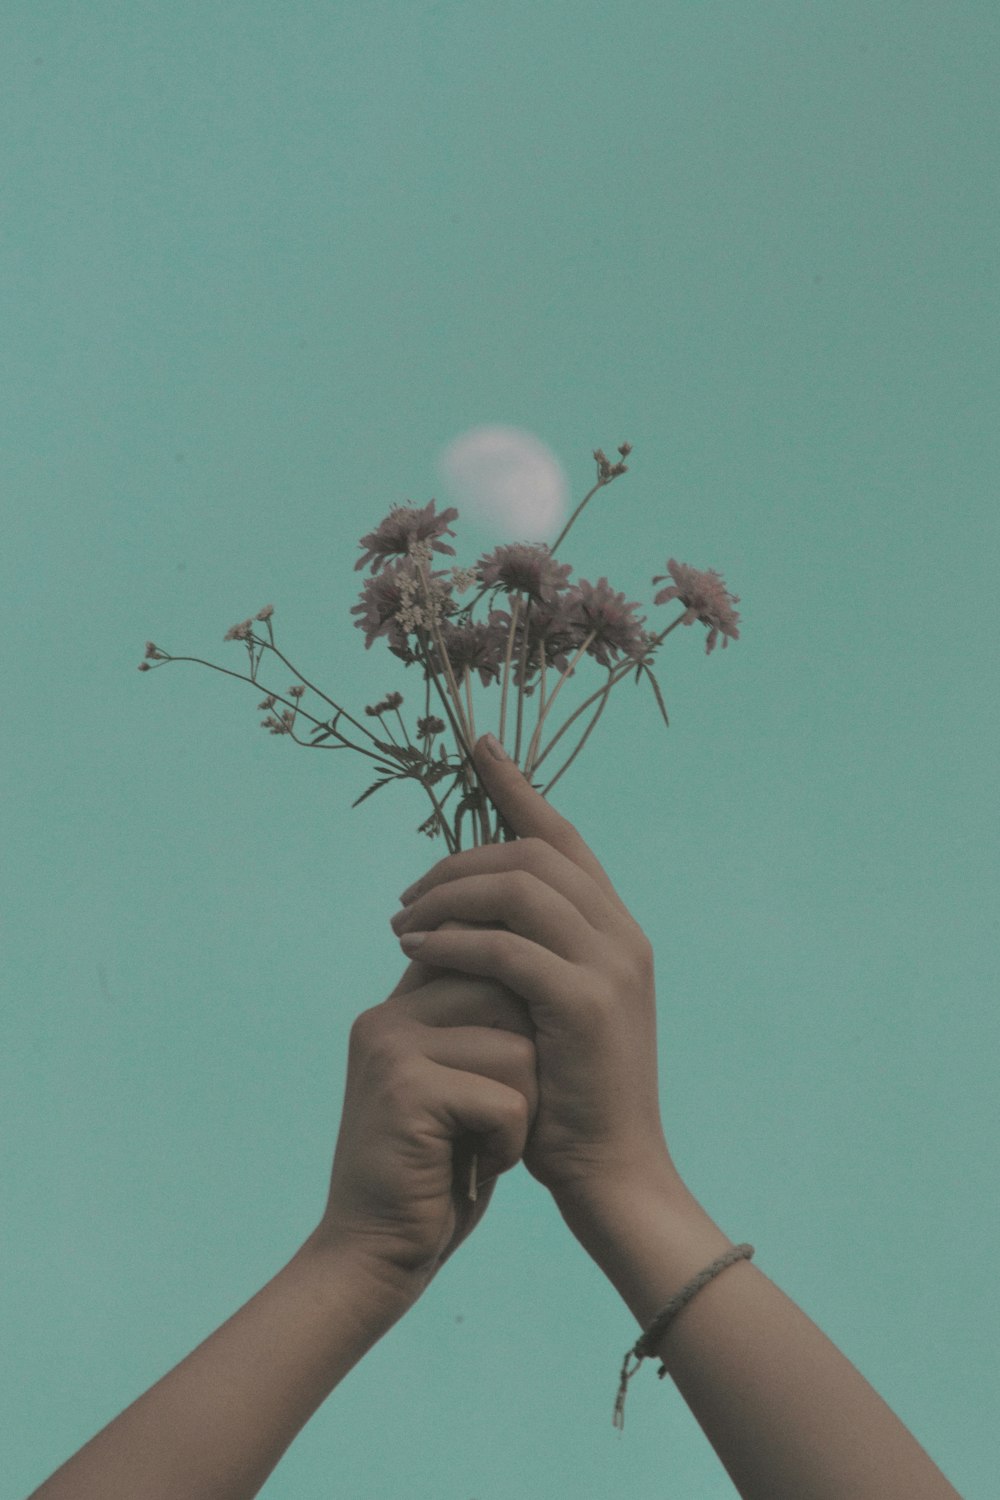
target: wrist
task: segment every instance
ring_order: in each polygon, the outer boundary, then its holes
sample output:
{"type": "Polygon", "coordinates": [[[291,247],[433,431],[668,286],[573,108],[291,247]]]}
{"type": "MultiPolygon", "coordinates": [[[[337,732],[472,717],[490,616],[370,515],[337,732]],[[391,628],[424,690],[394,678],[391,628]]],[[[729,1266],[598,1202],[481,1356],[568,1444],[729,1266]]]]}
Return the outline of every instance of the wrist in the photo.
{"type": "Polygon", "coordinates": [[[592,1186],[585,1193],[575,1192],[572,1201],[557,1203],[565,1221],[583,1247],[616,1288],[643,1331],[678,1291],[734,1243],[711,1217],[673,1170],[654,1178],[624,1179],[592,1186]]]}
{"type": "Polygon", "coordinates": [[[308,1266],[321,1296],[327,1288],[340,1297],[347,1291],[356,1317],[377,1339],[413,1306],[424,1290],[430,1278],[407,1272],[386,1262],[370,1251],[333,1234],[322,1223],[305,1240],[296,1257],[308,1266]]]}

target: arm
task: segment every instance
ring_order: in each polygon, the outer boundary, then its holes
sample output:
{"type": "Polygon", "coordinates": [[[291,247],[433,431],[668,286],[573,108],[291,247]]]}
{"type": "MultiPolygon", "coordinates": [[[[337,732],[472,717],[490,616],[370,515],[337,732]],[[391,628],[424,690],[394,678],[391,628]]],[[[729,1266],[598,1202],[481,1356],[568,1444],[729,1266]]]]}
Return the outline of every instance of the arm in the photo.
{"type": "Polygon", "coordinates": [[[358,1018],[352,1027],[344,1105],[325,1213],[317,1228],[272,1280],[213,1334],[85,1445],[34,1492],[30,1500],[248,1500],[258,1492],[290,1443],[335,1386],[408,1309],[483,1216],[498,1176],[520,1159],[537,1096],[533,1044],[516,1030],[517,1011],[500,986],[485,983],[463,998],[462,1015],[456,1018],[447,979],[416,985],[410,984],[358,1018]],[[478,1162],[479,1196],[470,1200],[467,1183],[473,1154],[478,1162]]]}
{"type": "MultiPolygon", "coordinates": [[[[615,1286],[644,1331],[679,1289],[733,1245],[685,1187],[670,1156],[661,1121],[657,1077],[656,1005],[652,948],[583,838],[530,785],[510,759],[493,760],[482,740],[476,748],[476,770],[516,841],[459,853],[442,861],[411,889],[403,927],[426,935],[418,950],[422,962],[499,980],[524,1001],[535,1029],[539,1093],[536,1117],[522,1158],[529,1171],[550,1190],[568,1226],[615,1286]],[[507,930],[455,930],[454,921],[498,924],[507,930]]],[[[666,1330],[660,1356],[744,1500],[955,1500],[956,1492],[909,1431],[827,1337],[754,1264],[741,1259],[703,1287],[666,1330]]]]}
{"type": "Polygon", "coordinates": [[[411,1305],[402,1291],[375,1279],[365,1264],[309,1238],[273,1279],[214,1333],[104,1428],[35,1491],[31,1500],[132,1500],[179,1500],[179,1496],[234,1500],[255,1495],[296,1435],[343,1377],[411,1305]]]}
{"type": "MultiPolygon", "coordinates": [[[[744,1260],[732,1264],[702,1288],[669,1326],[656,1352],[744,1500],[958,1500],[958,1494],[921,1446],[862,1375],[814,1323],[754,1263],[744,1260]]],[[[643,1330],[687,1282],[732,1246],[730,1241],[675,1175],[665,1174],[660,1183],[625,1184],[573,1202],[564,1213],[567,1224],[611,1281],[643,1330]]]]}

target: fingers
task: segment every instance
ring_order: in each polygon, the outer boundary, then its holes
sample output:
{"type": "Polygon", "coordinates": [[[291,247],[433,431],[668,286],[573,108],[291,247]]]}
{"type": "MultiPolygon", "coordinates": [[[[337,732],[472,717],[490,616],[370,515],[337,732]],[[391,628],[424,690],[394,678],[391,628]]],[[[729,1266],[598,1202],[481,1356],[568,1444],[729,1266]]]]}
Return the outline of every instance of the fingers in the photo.
{"type": "Polygon", "coordinates": [[[392,1005],[411,1018],[431,1027],[454,1027],[471,1026],[503,1029],[532,1040],[535,1030],[525,1003],[498,981],[451,971],[438,971],[427,966],[427,973],[441,976],[430,981],[420,982],[404,992],[397,988],[390,997],[392,1005]]]}
{"type": "Polygon", "coordinates": [[[556,811],[532,786],[511,758],[495,759],[482,736],[474,748],[474,763],[489,795],[500,813],[519,838],[538,837],[551,846],[590,877],[616,907],[623,909],[615,888],[601,865],[573,824],[556,811]]]}
{"type": "Polygon", "coordinates": [[[450,879],[432,887],[391,920],[397,936],[406,931],[430,931],[449,919],[482,924],[498,924],[570,961],[583,962],[594,957],[602,938],[568,898],[526,869],[513,869],[503,872],[450,879]]]}
{"type": "Polygon", "coordinates": [[[538,1095],[535,1048],[526,1037],[497,1029],[468,1026],[447,1028],[426,1028],[428,1035],[421,1040],[421,1050],[435,1072],[428,1078],[430,1109],[438,1108],[452,1136],[470,1132],[482,1140],[480,1179],[484,1181],[510,1169],[521,1159],[537,1109],[538,1095]]]}
{"type": "Polygon", "coordinates": [[[593,929],[602,930],[614,919],[620,905],[616,895],[613,908],[605,892],[589,874],[540,837],[530,836],[512,843],[479,846],[447,857],[437,863],[407,891],[408,906],[442,883],[476,875],[496,875],[522,872],[547,885],[573,907],[593,929]]]}
{"type": "Polygon", "coordinates": [[[518,934],[503,930],[456,928],[425,932],[419,949],[421,961],[463,973],[496,979],[525,1002],[536,1031],[551,1034],[565,1028],[566,1019],[578,1011],[587,991],[586,972],[583,967],[518,934]]]}
{"type": "MultiPolygon", "coordinates": [[[[506,996],[516,1004],[520,1005],[499,982],[484,978],[474,981],[467,976],[458,976],[436,966],[413,958],[388,998],[393,999],[432,985],[437,986],[444,982],[460,983],[472,998],[488,998],[494,995],[506,996]]],[[[467,924],[448,920],[439,925],[444,927],[463,926],[467,924]]],[[[468,1015],[461,1018],[467,1021],[478,1021],[479,1015],[468,1015]]]]}

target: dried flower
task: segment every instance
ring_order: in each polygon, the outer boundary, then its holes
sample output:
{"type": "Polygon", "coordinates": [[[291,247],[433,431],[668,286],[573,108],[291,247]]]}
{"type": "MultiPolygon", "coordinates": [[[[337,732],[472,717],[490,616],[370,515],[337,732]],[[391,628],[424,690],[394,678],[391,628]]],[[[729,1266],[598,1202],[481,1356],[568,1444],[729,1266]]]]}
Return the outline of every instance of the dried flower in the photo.
{"type": "MultiPolygon", "coordinates": [[[[573,595],[564,592],[551,603],[533,606],[528,613],[520,611],[515,631],[512,657],[514,683],[527,693],[531,692],[530,682],[543,663],[563,673],[569,668],[568,654],[576,651],[585,639],[585,634],[573,612],[573,595]],[[523,655],[524,671],[520,668],[523,655]]],[[[504,652],[509,634],[511,616],[507,611],[495,610],[489,614],[489,621],[504,643],[504,652]]]]}
{"type": "MultiPolygon", "coordinates": [[[[503,661],[504,638],[488,625],[480,621],[471,621],[459,626],[446,620],[441,623],[440,634],[451,668],[457,680],[461,681],[465,670],[477,671],[484,686],[498,678],[503,661]]],[[[430,643],[428,650],[429,661],[433,672],[444,674],[444,662],[440,658],[436,641],[430,643]]]]}
{"type": "MultiPolygon", "coordinates": [[[[598,465],[598,477],[601,484],[609,482],[616,477],[627,472],[627,465],[622,461],[612,465],[603,450],[599,448],[594,451],[593,456],[598,465]]],[[[623,443],[617,448],[623,459],[632,451],[632,445],[628,443],[623,443]]]]}
{"type": "Polygon", "coordinates": [[[435,515],[435,500],[421,508],[392,506],[388,515],[375,530],[362,537],[359,544],[365,550],[363,555],[355,564],[355,571],[361,570],[370,561],[373,574],[392,556],[407,557],[412,541],[428,541],[435,551],[455,556],[454,548],[439,539],[444,535],[455,535],[448,524],[458,517],[458,510],[450,506],[439,515],[435,515]]]}
{"type": "Polygon", "coordinates": [[[565,586],[572,569],[569,565],[557,564],[545,544],[514,544],[496,547],[493,552],[481,557],[475,569],[481,582],[489,586],[498,584],[509,593],[521,592],[538,602],[550,603],[565,586]]]}
{"type": "MultiPolygon", "coordinates": [[[[527,541],[500,545],[481,555],[474,566],[434,571],[435,554],[456,555],[445,538],[454,536],[455,508],[394,506],[376,528],[362,537],[354,571],[369,570],[351,614],[369,649],[379,637],[407,668],[416,667],[427,691],[413,737],[401,715],[403,693],[391,690],[356,719],[317,688],[313,693],[335,711],[324,721],[302,707],[310,690],[305,678],[277,647],[272,628],[273,604],[228,629],[224,638],[246,643],[250,662],[246,679],[263,692],[261,726],[305,745],[295,730],[301,719],[311,726],[312,747],[361,751],[377,766],[377,778],[354,805],[393,782],[416,779],[429,795],[434,810],[419,829],[432,837],[443,835],[451,853],[461,849],[464,817],[477,824],[476,842],[500,838],[502,820],[491,830],[492,811],[466,755],[480,715],[472,694],[500,684],[500,732],[507,722],[509,689],[514,684],[518,759],[525,727],[530,738],[521,768],[529,778],[580,715],[593,710],[579,743],[543,790],[546,795],[579,753],[603,713],[610,690],[626,676],[648,677],[664,722],[670,723],[653,669],[655,654],[676,624],[700,621],[708,627],[706,652],[739,636],[736,596],[729,593],[720,575],[668,560],[668,573],[652,580],[671,585],[655,595],[656,605],[678,597],[685,613],[658,635],[648,630],[639,605],[611,587],[607,577],[571,583],[572,568],[556,559],[556,551],[592,496],[625,470],[631,444],[622,442],[615,463],[599,448],[593,450],[598,480],[573,513],[554,545],[527,541]],[[585,653],[607,669],[607,680],[568,716],[543,747],[540,739],[569,676],[585,653]],[[269,651],[299,678],[282,696],[269,691],[259,679],[269,651]],[[429,710],[435,690],[456,737],[458,759],[431,742],[448,731],[446,718],[429,710]],[[539,713],[533,726],[525,726],[524,702],[537,693],[539,713]],[[488,594],[484,620],[471,618],[481,595],[488,594]],[[402,738],[387,723],[365,724],[397,714],[402,738]],[[479,585],[472,603],[460,608],[458,596],[479,585]],[[255,634],[255,622],[266,622],[266,631],[255,634]],[[446,816],[448,800],[459,792],[446,816]]],[[[173,659],[148,640],[141,671],[173,659]]]]}
{"type": "MultiPolygon", "coordinates": [[[[706,643],[706,653],[711,653],[721,632],[723,649],[728,646],[728,638],[739,639],[739,615],[731,606],[739,602],[739,597],[729,593],[720,574],[714,570],[701,571],[670,558],[666,565],[670,576],[674,581],[672,586],[659,592],[654,598],[654,604],[658,605],[677,597],[687,606],[683,624],[689,627],[696,619],[710,628],[706,643]]],[[[658,575],[651,580],[654,584],[664,581],[667,575],[658,575]]]]}
{"type": "Polygon", "coordinates": [[[241,623],[233,626],[227,631],[224,637],[224,641],[235,640],[248,640],[252,634],[253,619],[247,619],[241,623]]]}
{"type": "Polygon", "coordinates": [[[611,664],[609,654],[624,653],[633,657],[643,644],[641,625],[646,617],[636,618],[633,612],[639,607],[638,602],[627,602],[624,593],[615,593],[610,587],[606,577],[601,577],[595,586],[582,579],[572,592],[569,602],[570,617],[579,621],[580,629],[587,635],[596,630],[595,638],[586,651],[606,667],[611,664]]]}
{"type": "Polygon", "coordinates": [[[398,693],[390,693],[386,698],[374,705],[365,706],[365,714],[370,717],[380,717],[385,713],[397,709],[403,703],[403,696],[398,693]]]}
{"type": "Polygon", "coordinates": [[[417,737],[422,739],[432,737],[444,733],[446,729],[445,722],[436,716],[429,716],[417,719],[416,730],[417,737]]]}
{"type": "MultiPolygon", "coordinates": [[[[407,557],[365,580],[359,604],[349,611],[362,617],[354,623],[366,633],[365,646],[368,650],[379,636],[388,635],[392,646],[406,648],[406,634],[428,626],[423,607],[413,602],[420,597],[421,579],[417,565],[412,558],[407,557]]],[[[446,577],[443,572],[430,575],[431,584],[446,577]]]]}
{"type": "Polygon", "coordinates": [[[456,592],[460,594],[464,593],[477,581],[477,573],[475,568],[466,568],[452,567],[451,571],[452,585],[456,592]]]}

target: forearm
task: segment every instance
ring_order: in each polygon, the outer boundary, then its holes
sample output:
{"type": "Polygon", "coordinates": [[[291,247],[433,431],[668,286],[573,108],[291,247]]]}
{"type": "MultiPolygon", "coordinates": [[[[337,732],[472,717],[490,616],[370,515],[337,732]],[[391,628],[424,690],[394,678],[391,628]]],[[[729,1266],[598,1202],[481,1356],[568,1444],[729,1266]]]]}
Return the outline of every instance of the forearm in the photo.
{"type": "Polygon", "coordinates": [[[255,1496],[291,1442],[336,1385],[407,1309],[407,1299],[321,1246],[312,1236],[270,1282],[204,1342],[103,1429],[35,1491],[29,1500],[246,1500],[255,1496]]]}
{"type": "MultiPolygon", "coordinates": [[[[742,1259],[715,1276],[678,1314],[661,1339],[655,1359],[662,1361],[744,1500],[956,1500],[957,1492],[870,1384],[798,1306],[749,1261],[742,1259]]],[[[599,1209],[563,1211],[567,1223],[615,1285],[643,1330],[685,1284],[733,1245],[687,1190],[677,1184],[662,1192],[628,1196],[624,1189],[602,1199],[599,1209]]]]}

